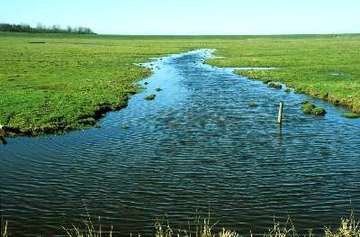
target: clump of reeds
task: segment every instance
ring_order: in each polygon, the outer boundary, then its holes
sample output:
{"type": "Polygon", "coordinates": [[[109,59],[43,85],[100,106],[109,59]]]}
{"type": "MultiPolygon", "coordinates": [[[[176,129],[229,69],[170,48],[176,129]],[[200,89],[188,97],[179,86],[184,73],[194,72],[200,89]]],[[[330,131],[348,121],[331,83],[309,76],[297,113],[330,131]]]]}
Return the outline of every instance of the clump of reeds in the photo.
{"type": "Polygon", "coordinates": [[[154,94],[150,94],[152,95],[148,95],[143,99],[147,100],[151,101],[149,100],[154,100],[156,97],[156,95],[154,94]]]}
{"type": "Polygon", "coordinates": [[[112,237],[113,235],[113,228],[111,225],[110,231],[103,231],[102,228],[101,222],[99,216],[99,223],[97,228],[89,216],[87,221],[84,221],[84,225],[83,228],[77,227],[74,224],[71,229],[62,228],[65,230],[67,236],[70,237],[98,237],[107,236],[112,237]]]}
{"type": "Polygon", "coordinates": [[[282,89],[282,84],[278,82],[269,81],[271,82],[267,83],[268,86],[275,89],[282,89]]]}
{"type": "Polygon", "coordinates": [[[360,118],[360,113],[347,112],[343,114],[343,117],[351,119],[355,119],[360,118]]]}
{"type": "Polygon", "coordinates": [[[205,219],[202,221],[199,219],[197,219],[194,224],[194,226],[189,226],[189,230],[175,230],[171,228],[169,224],[164,224],[166,225],[161,224],[161,222],[157,222],[155,225],[155,237],[236,237],[240,236],[235,232],[224,228],[219,232],[217,234],[214,230],[215,224],[211,224],[209,219],[205,219]]]}
{"type": "Polygon", "coordinates": [[[325,231],[325,236],[328,237],[360,237],[360,223],[355,217],[353,212],[351,212],[351,214],[349,218],[343,218],[342,217],[340,226],[335,230],[331,230],[330,228],[326,228],[325,231]]]}
{"type": "MultiPolygon", "coordinates": [[[[275,222],[275,219],[272,229],[271,227],[265,235],[264,233],[264,237],[298,237],[300,236],[297,232],[295,227],[291,219],[289,217],[285,223],[275,222]]],[[[311,237],[313,235],[310,233],[307,235],[303,235],[304,237],[307,236],[311,237]]]]}
{"type": "Polygon", "coordinates": [[[304,114],[308,114],[318,116],[325,116],[327,112],[326,111],[324,108],[318,107],[312,103],[308,101],[304,101],[302,104],[302,112],[303,110],[304,114]]]}
{"type": "Polygon", "coordinates": [[[8,237],[8,223],[6,220],[4,224],[3,225],[3,220],[1,220],[1,237],[8,237]]]}
{"type": "MultiPolygon", "coordinates": [[[[165,223],[158,221],[155,224],[155,228],[154,237],[239,237],[240,235],[235,232],[224,228],[218,232],[214,231],[215,224],[210,224],[210,218],[204,219],[197,218],[191,227],[190,224],[187,230],[175,229],[172,228],[169,223],[165,223]]],[[[355,217],[352,211],[350,217],[341,219],[341,222],[339,227],[333,230],[329,228],[325,228],[324,233],[318,236],[331,237],[360,237],[360,222],[355,217]]],[[[95,226],[90,217],[84,223],[83,228],[77,227],[73,225],[70,229],[62,228],[65,230],[66,236],[71,237],[113,237],[113,227],[111,226],[110,231],[104,231],[103,232],[99,217],[99,225],[95,226]]],[[[298,234],[294,225],[289,217],[285,223],[275,222],[268,232],[263,234],[264,237],[312,237],[314,236],[311,231],[306,234],[298,234]]],[[[1,237],[8,237],[8,223],[1,221],[1,237]]],[[[249,237],[253,237],[252,233],[249,237]]]]}

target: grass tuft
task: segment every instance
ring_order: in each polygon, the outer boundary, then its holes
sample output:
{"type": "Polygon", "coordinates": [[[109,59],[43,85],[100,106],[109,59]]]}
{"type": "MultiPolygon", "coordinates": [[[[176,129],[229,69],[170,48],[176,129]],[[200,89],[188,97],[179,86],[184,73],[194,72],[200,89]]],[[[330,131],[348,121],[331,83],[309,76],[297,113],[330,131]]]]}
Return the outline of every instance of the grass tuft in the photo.
{"type": "Polygon", "coordinates": [[[313,109],[315,109],[316,108],[314,104],[313,104],[308,101],[307,101],[303,102],[303,104],[302,109],[305,114],[312,114],[313,109]]]}
{"type": "Polygon", "coordinates": [[[217,234],[214,230],[215,224],[210,224],[210,219],[205,219],[201,221],[198,217],[198,219],[196,219],[193,226],[190,226],[188,230],[174,230],[168,223],[164,225],[159,222],[158,221],[155,225],[155,237],[193,237],[191,236],[198,237],[236,237],[240,236],[235,232],[224,228],[219,232],[217,234]]]}
{"type": "Polygon", "coordinates": [[[325,109],[320,107],[316,107],[315,105],[308,101],[304,101],[302,107],[302,111],[306,114],[318,116],[325,116],[327,112],[326,111],[325,109]]]}
{"type": "Polygon", "coordinates": [[[1,220],[1,237],[8,237],[8,223],[6,220],[4,226],[3,224],[3,220],[1,220]]]}
{"type": "Polygon", "coordinates": [[[293,223],[290,217],[289,217],[285,223],[275,222],[275,220],[272,228],[267,231],[269,232],[263,235],[266,237],[299,237],[299,236],[293,223]]]}
{"type": "Polygon", "coordinates": [[[351,212],[351,214],[349,218],[343,218],[339,227],[335,230],[331,230],[330,228],[326,228],[325,231],[325,236],[328,237],[360,237],[360,223],[355,217],[353,212],[351,212]]]}
{"type": "Polygon", "coordinates": [[[326,115],[326,111],[325,109],[320,107],[315,107],[317,108],[314,108],[312,112],[314,114],[312,115],[319,116],[324,116],[326,115]]]}
{"type": "Polygon", "coordinates": [[[343,117],[351,119],[355,119],[360,118],[360,113],[346,112],[348,113],[344,113],[343,116],[343,117]]]}
{"type": "Polygon", "coordinates": [[[113,235],[113,228],[111,225],[110,231],[103,232],[102,227],[99,216],[99,223],[97,229],[95,226],[90,217],[89,217],[87,221],[84,222],[84,224],[83,228],[77,227],[73,225],[71,229],[62,228],[65,230],[67,236],[70,237],[100,237],[107,236],[112,237],[113,235]]]}
{"type": "Polygon", "coordinates": [[[144,98],[146,100],[150,100],[148,101],[153,100],[157,97],[156,96],[155,94],[150,94],[152,95],[149,95],[144,98]]]}
{"type": "Polygon", "coordinates": [[[281,83],[277,82],[270,82],[269,81],[268,86],[275,89],[282,89],[282,87],[281,83]]]}
{"type": "Polygon", "coordinates": [[[251,101],[248,103],[249,107],[253,108],[258,107],[258,105],[255,101],[251,101]]]}

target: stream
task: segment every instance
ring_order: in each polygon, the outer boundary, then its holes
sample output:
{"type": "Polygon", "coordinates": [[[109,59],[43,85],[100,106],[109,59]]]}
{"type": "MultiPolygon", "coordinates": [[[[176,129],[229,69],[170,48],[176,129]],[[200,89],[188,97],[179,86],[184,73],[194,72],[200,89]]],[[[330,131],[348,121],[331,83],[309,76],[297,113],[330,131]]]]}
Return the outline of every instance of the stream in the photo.
{"type": "Polygon", "coordinates": [[[346,119],[341,116],[345,109],[302,94],[289,93],[271,88],[264,84],[232,73],[231,68],[218,68],[205,64],[204,60],[211,56],[211,50],[198,50],[192,52],[165,57],[146,64],[155,71],[152,76],[140,82],[145,88],[142,92],[131,97],[127,108],[107,114],[99,123],[100,127],[71,132],[60,136],[20,137],[7,139],[8,144],[0,146],[0,174],[1,214],[9,223],[9,232],[15,236],[53,236],[65,233],[62,227],[81,224],[89,213],[97,223],[97,217],[101,216],[102,229],[114,224],[114,232],[126,236],[139,233],[147,236],[152,233],[155,219],[166,219],[175,227],[188,228],[188,222],[198,216],[207,217],[210,211],[213,222],[218,222],[218,227],[226,227],[237,231],[242,234],[262,233],[272,226],[274,220],[283,221],[290,215],[299,233],[304,233],[310,229],[321,233],[324,226],[336,226],[342,216],[349,216],[351,209],[360,212],[360,119],[346,119]],[[310,100],[328,111],[324,118],[304,115],[300,108],[303,100],[310,100]],[[281,130],[276,121],[280,101],[285,101],[284,120],[281,130]],[[151,94],[157,94],[155,100],[149,101],[143,98],[151,94]]]}

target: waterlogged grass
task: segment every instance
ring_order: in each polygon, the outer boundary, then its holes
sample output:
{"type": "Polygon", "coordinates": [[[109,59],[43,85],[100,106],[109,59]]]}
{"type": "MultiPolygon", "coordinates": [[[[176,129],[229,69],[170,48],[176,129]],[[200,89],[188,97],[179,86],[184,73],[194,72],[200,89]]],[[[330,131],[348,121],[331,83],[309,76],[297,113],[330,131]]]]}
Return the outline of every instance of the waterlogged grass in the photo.
{"type": "Polygon", "coordinates": [[[306,114],[318,116],[325,116],[327,112],[326,111],[325,109],[321,107],[317,107],[317,106],[308,101],[304,101],[302,107],[302,111],[306,114]]]}
{"type": "Polygon", "coordinates": [[[346,118],[353,119],[355,119],[360,118],[360,113],[347,112],[342,115],[346,118]]]}
{"type": "Polygon", "coordinates": [[[207,60],[211,64],[223,67],[273,67],[275,70],[240,70],[235,72],[264,81],[278,81],[292,87],[298,92],[303,92],[329,101],[333,103],[347,106],[354,112],[360,113],[360,35],[298,36],[201,36],[197,37],[141,36],[112,36],[10,33],[0,33],[0,86],[1,90],[0,105],[0,124],[4,125],[9,135],[15,134],[32,135],[58,132],[92,126],[107,111],[119,109],[127,105],[128,97],[141,89],[135,82],[151,74],[149,69],[139,67],[134,64],[146,62],[152,58],[202,48],[217,49],[217,58],[207,60]]]}
{"type": "Polygon", "coordinates": [[[150,101],[155,99],[156,97],[156,95],[154,94],[149,95],[145,96],[146,97],[143,99],[148,100],[150,101]]]}
{"type": "Polygon", "coordinates": [[[282,89],[282,85],[278,82],[270,82],[269,81],[268,86],[275,89],[282,89]]]}

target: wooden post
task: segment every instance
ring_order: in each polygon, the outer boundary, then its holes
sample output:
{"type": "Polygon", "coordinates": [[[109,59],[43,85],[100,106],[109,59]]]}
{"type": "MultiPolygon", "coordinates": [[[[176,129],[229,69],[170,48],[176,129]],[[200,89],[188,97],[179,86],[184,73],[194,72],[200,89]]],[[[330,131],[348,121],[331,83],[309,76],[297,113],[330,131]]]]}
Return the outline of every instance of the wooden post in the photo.
{"type": "Polygon", "coordinates": [[[4,130],[2,125],[0,125],[0,144],[2,144],[6,145],[7,143],[4,137],[5,137],[6,133],[5,134],[5,130],[4,130]]]}
{"type": "Polygon", "coordinates": [[[0,137],[5,137],[5,131],[3,125],[0,124],[0,137]]]}
{"type": "Polygon", "coordinates": [[[278,122],[281,126],[283,120],[283,116],[284,102],[280,102],[279,110],[278,117],[278,122]]]}
{"type": "Polygon", "coordinates": [[[7,144],[7,141],[4,139],[6,138],[0,137],[0,144],[5,145],[7,144]]]}

